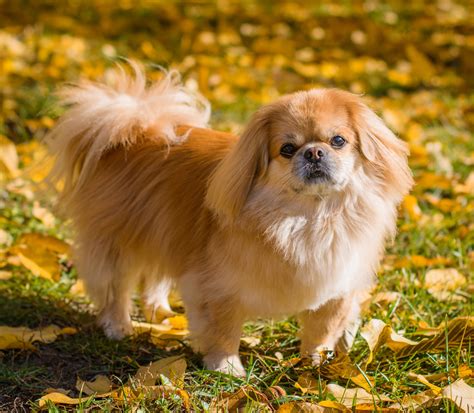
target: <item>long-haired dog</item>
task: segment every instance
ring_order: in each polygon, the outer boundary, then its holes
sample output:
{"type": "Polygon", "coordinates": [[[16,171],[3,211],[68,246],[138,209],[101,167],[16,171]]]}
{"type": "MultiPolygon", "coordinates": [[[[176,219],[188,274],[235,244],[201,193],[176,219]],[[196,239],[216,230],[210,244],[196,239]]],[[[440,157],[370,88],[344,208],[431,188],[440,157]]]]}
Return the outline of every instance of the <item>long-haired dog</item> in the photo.
{"type": "Polygon", "coordinates": [[[112,86],[84,82],[62,91],[63,103],[70,107],[49,137],[57,161],[52,176],[64,181],[60,204],[74,223],[76,234],[75,255],[78,271],[98,309],[99,322],[108,337],[119,339],[132,332],[130,315],[131,293],[139,284],[149,317],[170,309],[166,298],[172,285],[179,288],[187,311],[194,350],[201,352],[208,368],[240,375],[245,373],[238,354],[242,323],[249,318],[297,314],[301,324],[301,352],[317,361],[322,348],[334,349],[347,327],[358,317],[359,293],[370,288],[387,239],[395,233],[397,206],[413,183],[407,163],[407,148],[356,95],[336,89],[315,89],[287,95],[256,111],[240,137],[207,128],[210,112],[208,101],[182,86],[176,73],[171,72],[149,86],[141,69],[134,64],[134,76],[119,71],[112,86]]]}

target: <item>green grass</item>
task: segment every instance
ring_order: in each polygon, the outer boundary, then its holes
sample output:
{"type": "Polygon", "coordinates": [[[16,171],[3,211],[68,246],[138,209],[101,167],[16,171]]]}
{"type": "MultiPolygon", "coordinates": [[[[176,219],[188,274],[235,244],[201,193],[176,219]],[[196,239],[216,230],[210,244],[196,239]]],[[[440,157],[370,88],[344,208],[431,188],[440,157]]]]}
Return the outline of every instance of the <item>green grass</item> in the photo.
{"type": "MultiPolygon", "coordinates": [[[[380,2],[365,10],[358,2],[324,2],[307,8],[285,1],[276,6],[270,2],[198,3],[140,1],[128,8],[126,1],[66,2],[20,0],[0,9],[0,42],[19,45],[0,48],[1,68],[15,67],[0,77],[1,98],[0,133],[16,144],[41,139],[60,113],[51,92],[60,84],[84,77],[98,79],[122,57],[140,59],[156,75],[156,64],[178,68],[213,104],[212,126],[225,130],[238,131],[257,107],[281,94],[311,87],[335,86],[366,94],[374,107],[404,139],[409,139],[409,126],[419,125],[423,133],[412,143],[428,150],[426,154],[409,160],[417,181],[428,172],[447,178],[450,185],[413,188],[423,215],[415,221],[401,208],[397,238],[387,249],[387,254],[401,258],[415,255],[450,258],[450,264],[469,279],[456,293],[464,300],[438,300],[422,287],[428,267],[380,270],[377,291],[397,291],[401,299],[388,304],[372,304],[363,317],[363,323],[378,317],[409,338],[421,339],[414,334],[420,321],[434,326],[457,317],[472,315],[472,277],[474,265],[474,194],[457,193],[456,186],[467,180],[474,163],[474,136],[472,42],[466,35],[472,32],[474,17],[466,2],[459,1],[446,10],[439,10],[435,3],[400,4],[380,2]],[[407,53],[407,45],[413,45],[431,65],[432,75],[417,72],[421,62],[407,53]],[[307,75],[295,64],[304,48],[312,50],[313,56],[301,62],[315,73],[307,75]],[[199,40],[209,32],[225,36],[205,45],[199,40]],[[355,30],[366,34],[365,44],[353,42],[355,30]],[[432,202],[433,197],[452,201],[450,208],[432,202]],[[323,64],[334,65],[325,71],[312,67],[323,64]],[[410,64],[409,79],[401,77],[410,64]],[[38,14],[24,13],[34,7],[38,14]],[[360,70],[360,61],[370,61],[360,70]]],[[[170,355],[183,354],[188,364],[184,388],[189,394],[192,411],[205,411],[218,396],[248,385],[269,397],[274,408],[288,401],[316,402],[332,398],[324,388],[330,382],[353,388],[351,381],[328,375],[303,363],[293,365],[288,362],[299,355],[296,320],[255,320],[245,326],[244,335],[261,339],[256,347],[241,346],[241,354],[249,375],[243,380],[203,370],[200,358],[192,352],[186,341],[169,351],[151,344],[145,335],[117,342],[108,340],[95,325],[93,310],[87,299],[68,292],[77,277],[73,262],[62,261],[62,274],[58,283],[38,278],[20,266],[9,264],[2,253],[9,245],[0,245],[0,269],[14,272],[11,279],[0,282],[0,325],[37,327],[51,324],[76,327],[79,333],[58,338],[53,344],[36,344],[37,350],[5,350],[0,352],[0,411],[38,410],[37,401],[48,387],[71,390],[71,396],[79,396],[74,388],[77,377],[88,380],[102,373],[120,387],[134,375],[138,366],[170,355]],[[304,394],[296,385],[301,374],[310,372],[318,383],[313,392],[304,394]]],[[[350,354],[354,366],[375,379],[374,396],[385,394],[395,400],[427,390],[426,386],[408,377],[408,373],[431,374],[446,372],[466,364],[472,365],[472,348],[449,348],[398,359],[384,346],[371,365],[364,367],[369,351],[365,341],[358,335],[350,354]]],[[[51,229],[32,215],[33,200],[14,193],[5,181],[0,181],[0,226],[14,241],[24,233],[35,232],[71,240],[69,224],[58,220],[51,229]]],[[[183,411],[182,399],[170,397],[156,400],[148,398],[129,400],[119,407],[114,399],[89,399],[76,407],[47,405],[50,413],[68,410],[183,411]]],[[[448,412],[457,411],[453,403],[445,401],[436,409],[448,412]]],[[[262,406],[249,398],[246,411],[261,411],[262,406]]],[[[42,195],[42,203],[49,208],[54,200],[42,195]]],[[[20,157],[21,166],[28,166],[24,156],[20,157]]],[[[142,318],[137,308],[133,318],[142,318]]],[[[440,386],[448,384],[446,380],[435,383],[440,386]]]]}

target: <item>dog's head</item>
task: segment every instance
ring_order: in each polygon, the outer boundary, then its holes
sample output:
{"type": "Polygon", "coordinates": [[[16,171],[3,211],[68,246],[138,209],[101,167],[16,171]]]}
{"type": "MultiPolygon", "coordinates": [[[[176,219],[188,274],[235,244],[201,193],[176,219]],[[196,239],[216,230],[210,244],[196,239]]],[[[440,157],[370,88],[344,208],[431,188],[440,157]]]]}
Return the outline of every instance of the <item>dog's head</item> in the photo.
{"type": "Polygon", "coordinates": [[[407,162],[408,147],[392,133],[379,117],[364,104],[356,95],[336,89],[316,89],[286,96],[271,104],[263,107],[254,115],[241,138],[217,168],[211,179],[207,195],[207,204],[218,214],[233,220],[239,214],[254,186],[258,183],[272,188],[276,194],[289,193],[294,195],[293,199],[313,197],[315,201],[331,192],[347,190],[351,185],[360,184],[362,175],[371,187],[365,190],[377,191],[397,204],[412,185],[412,178],[407,162]]]}

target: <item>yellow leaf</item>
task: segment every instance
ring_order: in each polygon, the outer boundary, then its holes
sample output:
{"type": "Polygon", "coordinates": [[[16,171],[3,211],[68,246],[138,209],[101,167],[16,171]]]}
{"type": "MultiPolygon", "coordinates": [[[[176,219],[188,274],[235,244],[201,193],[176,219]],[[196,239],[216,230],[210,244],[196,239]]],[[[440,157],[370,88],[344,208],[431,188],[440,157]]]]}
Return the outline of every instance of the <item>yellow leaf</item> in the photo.
{"type": "Polygon", "coordinates": [[[435,394],[439,394],[441,390],[441,388],[429,382],[429,380],[424,376],[420,374],[410,373],[409,372],[407,376],[412,380],[415,380],[423,384],[431,389],[435,394]]]}
{"type": "Polygon", "coordinates": [[[209,410],[210,413],[231,412],[239,411],[239,409],[243,409],[249,402],[260,403],[262,404],[262,410],[257,410],[262,412],[265,406],[269,406],[269,401],[267,396],[248,385],[245,386],[241,387],[234,393],[223,393],[211,402],[209,410]]]}
{"type": "Polygon", "coordinates": [[[188,322],[187,318],[183,315],[179,315],[167,318],[164,322],[165,324],[169,323],[174,329],[180,330],[184,330],[188,328],[188,322]]]}
{"type": "MultiPolygon", "coordinates": [[[[317,404],[306,402],[288,402],[280,406],[276,412],[277,413],[323,413],[330,410],[324,407],[317,404]]],[[[345,411],[343,410],[334,410],[337,411],[345,411]]]]}
{"type": "Polygon", "coordinates": [[[444,269],[436,269],[428,271],[425,276],[424,286],[427,288],[430,293],[438,299],[443,300],[449,297],[451,292],[455,291],[458,288],[466,284],[467,280],[465,276],[461,274],[454,268],[448,268],[444,269]]]}
{"type": "Polygon", "coordinates": [[[135,334],[139,334],[148,333],[152,342],[157,345],[163,345],[163,340],[172,339],[182,339],[190,333],[187,329],[175,329],[169,324],[156,324],[148,323],[144,322],[132,321],[132,324],[135,334]]]}
{"type": "Polygon", "coordinates": [[[346,388],[341,386],[337,384],[332,383],[327,385],[327,391],[333,395],[341,403],[347,407],[351,407],[355,405],[363,403],[372,405],[373,408],[376,409],[376,403],[380,401],[392,401],[389,397],[382,394],[374,395],[361,388],[346,388]]]}
{"type": "Polygon", "coordinates": [[[318,403],[318,405],[327,408],[328,413],[339,412],[351,412],[353,411],[342,404],[334,401],[326,400],[318,403]]]}
{"type": "Polygon", "coordinates": [[[85,288],[84,283],[82,279],[78,279],[71,287],[69,291],[71,294],[80,295],[84,295],[85,293],[85,288]]]}
{"type": "Polygon", "coordinates": [[[48,279],[57,281],[60,277],[61,268],[59,262],[59,255],[69,253],[70,248],[68,244],[56,238],[39,234],[24,234],[19,239],[14,246],[10,248],[10,253],[18,257],[22,265],[28,269],[35,275],[48,279]]]}
{"type": "Polygon", "coordinates": [[[372,362],[375,354],[382,345],[387,345],[391,350],[396,351],[408,346],[416,345],[418,343],[408,339],[394,332],[390,326],[378,319],[371,319],[366,325],[362,327],[360,334],[366,341],[369,347],[370,353],[367,362],[368,365],[372,362]]]}
{"type": "Polygon", "coordinates": [[[420,218],[422,214],[422,212],[419,206],[416,198],[412,195],[407,195],[404,199],[402,205],[404,209],[412,220],[416,220],[420,218]]]}
{"type": "Polygon", "coordinates": [[[79,378],[77,379],[75,388],[81,393],[88,395],[96,394],[100,397],[107,395],[109,395],[112,389],[112,383],[109,378],[103,375],[98,375],[91,381],[85,381],[79,378]]]}
{"type": "Polygon", "coordinates": [[[9,349],[20,348],[35,349],[32,343],[37,341],[45,343],[50,343],[56,340],[59,335],[68,334],[73,334],[78,333],[76,329],[71,327],[61,328],[55,325],[52,325],[36,330],[25,327],[18,327],[0,326],[0,349],[9,349]]]}
{"type": "Polygon", "coordinates": [[[359,387],[360,387],[369,392],[371,391],[375,384],[375,380],[374,378],[367,375],[359,374],[359,375],[351,377],[350,379],[353,383],[359,387]]]}
{"type": "Polygon", "coordinates": [[[154,362],[147,366],[141,366],[134,377],[135,381],[141,385],[150,386],[155,385],[157,380],[160,378],[160,375],[167,377],[175,386],[182,386],[187,365],[185,359],[181,356],[173,356],[171,357],[164,358],[154,362]]]}
{"type": "Polygon", "coordinates": [[[415,188],[419,190],[432,189],[432,188],[436,189],[449,190],[453,186],[452,181],[448,178],[444,176],[428,172],[421,175],[416,179],[416,184],[415,188]]]}
{"type": "Polygon", "coordinates": [[[312,372],[305,372],[299,376],[295,385],[296,388],[300,389],[303,394],[310,393],[319,393],[321,385],[321,383],[310,373],[312,372]]]}
{"type": "Polygon", "coordinates": [[[4,172],[7,178],[12,178],[18,175],[18,164],[19,160],[15,145],[8,138],[3,135],[0,135],[0,177],[4,172]]]}
{"type": "Polygon", "coordinates": [[[456,348],[469,348],[471,342],[470,339],[474,333],[474,317],[459,317],[448,322],[447,326],[443,324],[438,327],[438,333],[431,338],[423,340],[418,343],[397,350],[396,355],[398,357],[405,357],[417,353],[433,352],[433,353],[445,351],[446,346],[456,348]]]}
{"type": "Polygon", "coordinates": [[[474,388],[464,382],[464,380],[460,379],[442,389],[442,395],[452,401],[460,408],[462,412],[472,412],[474,409],[474,388]]]}
{"type": "Polygon", "coordinates": [[[40,408],[45,406],[48,401],[57,404],[63,404],[74,405],[79,404],[84,402],[89,398],[72,398],[62,393],[58,392],[53,392],[41,397],[38,402],[40,408]]]}
{"type": "Polygon", "coordinates": [[[412,65],[412,72],[415,77],[425,82],[430,82],[433,76],[435,76],[436,72],[435,68],[431,62],[420,50],[420,49],[411,44],[407,45],[405,50],[408,58],[412,65]]]}

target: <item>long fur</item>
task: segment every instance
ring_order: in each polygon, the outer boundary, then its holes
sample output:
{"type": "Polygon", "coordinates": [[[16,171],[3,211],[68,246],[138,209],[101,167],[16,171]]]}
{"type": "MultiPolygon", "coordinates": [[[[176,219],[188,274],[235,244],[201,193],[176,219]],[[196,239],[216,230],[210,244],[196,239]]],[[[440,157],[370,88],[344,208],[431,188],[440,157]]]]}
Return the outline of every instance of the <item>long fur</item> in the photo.
{"type": "Polygon", "coordinates": [[[64,88],[58,93],[61,105],[70,108],[48,137],[49,146],[56,157],[55,167],[50,175],[52,179],[64,179],[64,193],[68,197],[74,197],[94,171],[98,162],[103,154],[116,147],[129,147],[144,139],[161,140],[168,145],[177,144],[185,137],[176,135],[175,127],[183,124],[199,127],[206,127],[210,116],[210,105],[206,99],[181,85],[179,73],[175,71],[163,72],[163,78],[148,87],[143,69],[136,62],[129,62],[134,75],[127,74],[121,65],[115,72],[111,85],[95,83],[86,81],[64,88]]]}
{"type": "Polygon", "coordinates": [[[396,206],[412,184],[406,148],[356,96],[342,91],[321,89],[289,95],[259,110],[249,123],[241,138],[204,128],[209,116],[209,104],[179,86],[173,74],[147,88],[143,73],[135,67],[135,77],[130,80],[123,72],[114,87],[86,83],[65,91],[65,102],[72,106],[51,135],[52,147],[58,159],[54,175],[64,178],[63,205],[74,222],[77,234],[75,251],[78,270],[99,310],[99,321],[109,337],[120,338],[131,332],[129,311],[131,293],[138,284],[142,285],[145,304],[153,314],[156,309],[170,311],[165,298],[173,282],[181,291],[189,319],[194,349],[203,353],[206,367],[244,375],[238,352],[241,325],[248,317],[299,314],[302,324],[302,351],[316,360],[320,347],[334,347],[347,328],[358,316],[358,294],[371,287],[386,239],[395,233],[396,206]],[[307,185],[299,177],[301,156],[290,160],[279,156],[279,147],[289,139],[302,150],[311,145],[323,146],[331,158],[334,174],[332,184],[307,185]],[[349,142],[343,150],[332,150],[326,140],[335,133],[343,134],[349,142]]]}

